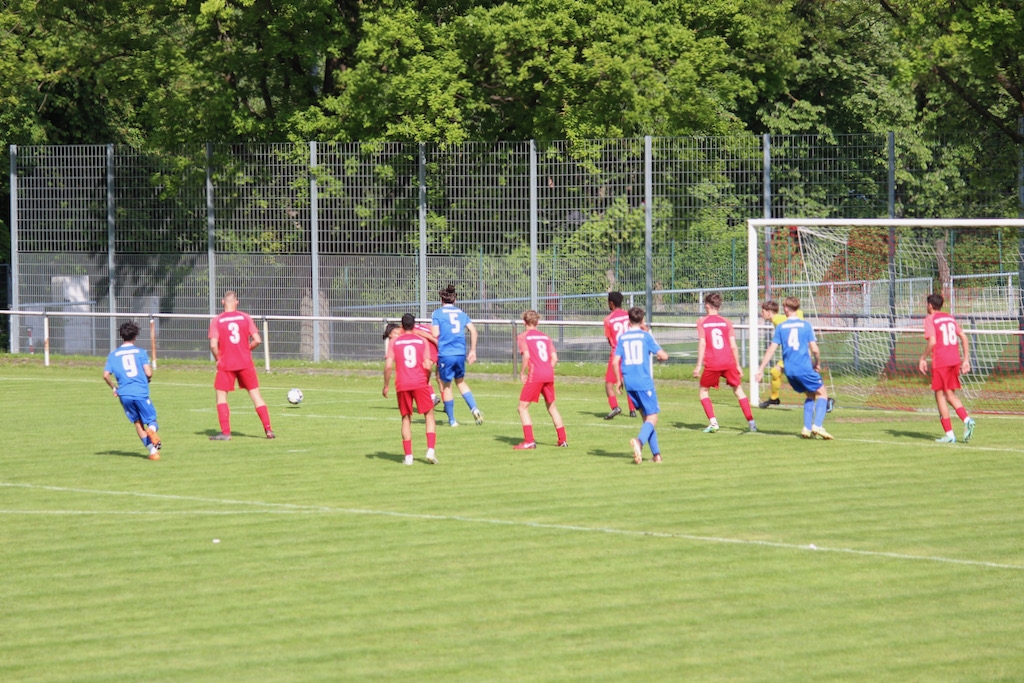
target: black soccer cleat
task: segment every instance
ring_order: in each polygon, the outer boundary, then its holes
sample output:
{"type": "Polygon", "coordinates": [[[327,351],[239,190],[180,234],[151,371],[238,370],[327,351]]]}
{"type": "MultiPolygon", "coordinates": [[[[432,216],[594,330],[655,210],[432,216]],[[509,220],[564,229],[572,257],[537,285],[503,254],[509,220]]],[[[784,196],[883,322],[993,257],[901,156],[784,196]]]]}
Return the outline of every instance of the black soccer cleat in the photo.
{"type": "Polygon", "coordinates": [[[834,398],[830,397],[827,400],[826,409],[826,413],[830,413],[833,411],[836,402],[834,398]]]}
{"type": "Polygon", "coordinates": [[[778,398],[769,398],[759,403],[759,409],[766,409],[772,405],[780,405],[782,401],[778,398]]]}
{"type": "Polygon", "coordinates": [[[634,410],[630,410],[629,415],[629,417],[634,418],[638,417],[637,416],[637,412],[634,408],[634,410]]]}
{"type": "Polygon", "coordinates": [[[622,413],[622,411],[620,407],[617,406],[611,410],[604,418],[606,420],[611,420],[615,417],[622,413]]]}

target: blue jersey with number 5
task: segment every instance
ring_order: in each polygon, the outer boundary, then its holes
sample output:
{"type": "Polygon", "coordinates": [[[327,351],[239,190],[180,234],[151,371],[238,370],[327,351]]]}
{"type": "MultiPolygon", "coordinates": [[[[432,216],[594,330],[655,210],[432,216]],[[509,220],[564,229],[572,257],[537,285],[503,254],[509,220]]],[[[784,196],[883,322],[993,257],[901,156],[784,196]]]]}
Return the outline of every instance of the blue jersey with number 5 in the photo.
{"type": "Polygon", "coordinates": [[[434,311],[431,319],[432,325],[439,328],[438,341],[438,355],[443,357],[448,356],[465,356],[467,351],[465,333],[466,327],[471,321],[468,315],[454,304],[447,304],[434,311]]]}
{"type": "Polygon", "coordinates": [[[620,335],[616,343],[615,355],[621,358],[621,368],[624,384],[627,390],[634,391],[642,391],[654,389],[652,355],[657,353],[662,349],[650,333],[641,329],[630,329],[620,335]]]}
{"type": "Polygon", "coordinates": [[[143,349],[134,345],[128,344],[120,347],[109,354],[104,370],[114,375],[117,381],[119,397],[124,398],[149,399],[149,381],[144,370],[144,366],[150,363],[147,352],[143,349]]]}
{"type": "Polygon", "coordinates": [[[809,349],[809,344],[816,341],[813,329],[808,321],[791,317],[776,327],[772,341],[780,346],[787,376],[791,375],[802,376],[814,373],[813,362],[809,349]]]}

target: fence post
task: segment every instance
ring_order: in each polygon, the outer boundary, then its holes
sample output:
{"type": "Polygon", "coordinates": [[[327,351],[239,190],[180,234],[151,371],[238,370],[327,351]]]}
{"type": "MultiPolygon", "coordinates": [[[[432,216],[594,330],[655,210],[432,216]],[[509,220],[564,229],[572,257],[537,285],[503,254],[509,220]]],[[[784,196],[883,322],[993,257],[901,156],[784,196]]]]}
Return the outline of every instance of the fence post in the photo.
{"type": "MultiPolygon", "coordinates": [[[[12,144],[9,148],[10,154],[10,169],[9,173],[10,193],[10,232],[11,255],[10,288],[11,311],[19,311],[19,256],[18,233],[18,199],[17,176],[17,145],[12,144]]],[[[10,353],[20,353],[20,316],[15,313],[10,316],[9,343],[10,353]]]]}
{"type": "Polygon", "coordinates": [[[655,315],[653,297],[653,186],[652,137],[648,135],[644,139],[644,174],[645,218],[645,247],[646,275],[645,279],[646,295],[647,320],[653,323],[655,315]]]}
{"type": "MultiPolygon", "coordinates": [[[[771,164],[771,137],[769,133],[764,133],[763,138],[763,217],[767,219],[772,218],[771,164]]],[[[772,298],[771,243],[771,228],[766,226],[764,238],[765,288],[764,299],[768,300],[772,298]]],[[[754,265],[754,277],[756,282],[756,261],[754,265]]],[[[748,259],[748,267],[751,265],[748,259]]]]}
{"type": "MultiPolygon", "coordinates": [[[[894,328],[896,315],[896,240],[895,225],[889,225],[888,249],[889,293],[888,301],[889,309],[889,326],[894,328]]],[[[893,131],[889,131],[887,138],[888,156],[888,218],[895,219],[895,136],[893,131]]],[[[895,369],[896,334],[891,332],[889,343],[889,363],[895,369]]]]}
{"type": "Polygon", "coordinates": [[[320,322],[318,318],[321,314],[320,307],[319,265],[318,222],[318,189],[316,177],[317,157],[317,144],[314,140],[309,143],[310,161],[310,219],[311,275],[312,314],[314,318],[312,324],[313,362],[320,362],[320,322]]]}
{"type": "MultiPolygon", "coordinates": [[[[1017,255],[1018,277],[1018,330],[1024,330],[1024,236],[1023,231],[1018,231],[1018,250],[1017,255]]],[[[1018,142],[1018,218],[1024,218],[1024,143],[1018,142]]],[[[1020,336],[1019,341],[1019,367],[1024,370],[1024,336],[1020,336]]],[[[1018,133],[1020,138],[1024,139],[1024,116],[1018,118],[1018,133]]]]}
{"type": "Polygon", "coordinates": [[[530,236],[530,307],[534,310],[538,310],[538,266],[537,253],[538,231],[538,192],[537,183],[538,165],[536,141],[532,139],[529,142],[529,214],[530,236]]]}
{"type": "Polygon", "coordinates": [[[426,164],[425,143],[419,143],[418,184],[419,242],[419,294],[420,306],[419,317],[423,319],[427,318],[427,204],[426,176],[425,169],[426,164]]]}
{"type": "Polygon", "coordinates": [[[212,176],[212,143],[206,142],[206,204],[207,208],[208,248],[209,306],[209,314],[212,316],[216,315],[217,305],[216,293],[217,289],[216,278],[215,233],[214,190],[212,176]]]}
{"type": "MultiPolygon", "coordinates": [[[[115,257],[116,245],[114,184],[115,180],[114,167],[114,144],[108,144],[106,150],[107,172],[107,190],[108,260],[109,312],[113,314],[117,312],[117,286],[115,257]]],[[[109,338],[109,350],[113,351],[118,345],[116,341],[116,317],[112,315],[108,318],[109,338]]]]}

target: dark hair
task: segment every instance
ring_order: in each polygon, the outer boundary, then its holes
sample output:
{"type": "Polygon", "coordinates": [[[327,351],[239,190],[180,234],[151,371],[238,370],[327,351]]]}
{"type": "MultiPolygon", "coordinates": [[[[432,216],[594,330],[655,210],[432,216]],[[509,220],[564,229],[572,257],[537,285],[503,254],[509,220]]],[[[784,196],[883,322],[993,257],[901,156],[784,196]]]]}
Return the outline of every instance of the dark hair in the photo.
{"type": "Polygon", "coordinates": [[[944,297],[940,294],[935,293],[928,295],[926,299],[927,303],[931,305],[934,310],[941,310],[944,304],[944,297]]]}
{"type": "Polygon", "coordinates": [[[776,301],[772,300],[768,300],[761,304],[761,309],[769,311],[774,314],[777,314],[779,311],[779,305],[776,301]]]}
{"type": "Polygon", "coordinates": [[[704,302],[712,307],[716,309],[720,309],[722,305],[722,298],[720,294],[716,292],[708,293],[704,298],[704,302]]]}
{"type": "Polygon", "coordinates": [[[623,300],[623,296],[621,292],[616,291],[612,291],[608,293],[608,302],[614,304],[616,308],[621,308],[623,300]]]}
{"type": "Polygon", "coordinates": [[[800,301],[797,297],[789,296],[784,299],[783,304],[784,308],[795,312],[800,309],[800,301]]]}
{"type": "Polygon", "coordinates": [[[453,284],[449,284],[446,288],[442,289],[439,293],[440,299],[443,304],[454,304],[456,300],[456,289],[453,284]]]}
{"type": "Polygon", "coordinates": [[[415,326],[416,320],[415,316],[411,313],[407,313],[402,316],[401,322],[403,330],[407,331],[411,331],[415,326]]]}
{"type": "Polygon", "coordinates": [[[639,307],[634,307],[628,310],[629,319],[631,324],[638,324],[642,323],[644,319],[645,313],[644,309],[639,307]]]}
{"type": "Polygon", "coordinates": [[[140,330],[137,324],[131,321],[129,321],[120,325],[119,330],[119,334],[124,342],[130,342],[135,340],[139,334],[140,330]]]}
{"type": "Polygon", "coordinates": [[[397,323],[388,323],[385,328],[382,338],[384,339],[388,339],[394,330],[400,327],[397,323]]]}

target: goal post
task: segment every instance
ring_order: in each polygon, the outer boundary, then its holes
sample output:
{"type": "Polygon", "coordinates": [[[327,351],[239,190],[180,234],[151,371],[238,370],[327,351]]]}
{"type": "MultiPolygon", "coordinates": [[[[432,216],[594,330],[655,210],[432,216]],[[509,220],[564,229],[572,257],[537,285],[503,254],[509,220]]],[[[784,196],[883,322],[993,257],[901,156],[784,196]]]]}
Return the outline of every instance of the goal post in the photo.
{"type": "Polygon", "coordinates": [[[917,360],[925,348],[922,329],[926,295],[935,292],[945,296],[944,310],[956,316],[971,342],[972,370],[962,378],[964,400],[973,411],[1024,413],[1024,282],[1024,219],[879,219],[779,218],[748,220],[748,310],[752,343],[748,346],[751,403],[759,402],[762,386],[753,379],[767,344],[770,327],[760,319],[760,304],[767,299],[800,298],[805,317],[812,322],[821,347],[824,378],[839,404],[912,410],[934,408],[934,399],[926,378],[917,371],[917,360]]]}

